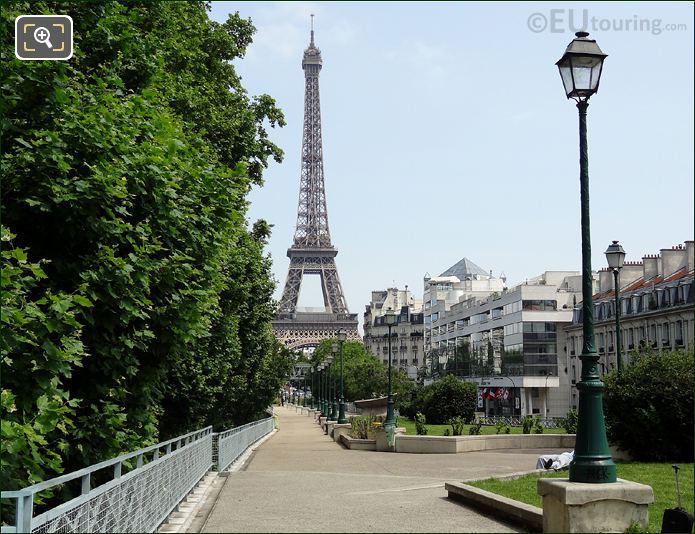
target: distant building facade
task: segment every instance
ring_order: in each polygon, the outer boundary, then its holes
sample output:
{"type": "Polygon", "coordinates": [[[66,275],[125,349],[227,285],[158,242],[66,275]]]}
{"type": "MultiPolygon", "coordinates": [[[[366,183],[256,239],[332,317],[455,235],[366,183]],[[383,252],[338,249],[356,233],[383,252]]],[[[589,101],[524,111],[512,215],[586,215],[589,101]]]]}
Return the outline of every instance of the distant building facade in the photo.
{"type": "Polygon", "coordinates": [[[437,366],[437,359],[432,349],[438,348],[433,345],[433,324],[446,315],[451,307],[461,301],[471,298],[484,298],[494,293],[502,293],[505,287],[505,282],[503,278],[496,278],[465,257],[436,277],[425,276],[424,280],[423,303],[424,325],[424,348],[427,360],[423,362],[425,374],[432,378],[437,366]]]}
{"type": "MultiPolygon", "coordinates": [[[[693,275],[695,266],[694,255],[695,249],[693,241],[686,241],[684,245],[663,249],[656,255],[645,255],[640,262],[626,262],[620,273],[620,293],[619,297],[623,363],[629,362],[630,355],[643,346],[658,350],[669,350],[687,347],[693,344],[693,275]]],[[[615,298],[613,272],[604,268],[599,273],[598,293],[593,296],[595,343],[600,359],[600,370],[605,373],[616,367],[615,298]]],[[[578,406],[578,393],[575,385],[580,379],[583,338],[582,311],[580,304],[574,308],[572,322],[564,326],[559,334],[563,352],[567,353],[570,378],[569,403],[573,408],[578,406]]]]}
{"type": "Polygon", "coordinates": [[[434,379],[449,373],[479,384],[478,410],[490,415],[538,415],[544,418],[564,416],[568,409],[568,392],[569,382],[564,354],[558,355],[557,333],[561,325],[572,322],[574,304],[581,295],[581,276],[579,272],[549,271],[508,290],[489,292],[486,297],[464,295],[447,309],[431,316],[431,346],[430,353],[434,379]]]}
{"type": "Polygon", "coordinates": [[[381,291],[373,291],[370,303],[365,308],[364,317],[364,336],[363,341],[366,350],[388,366],[388,329],[384,317],[388,310],[392,310],[397,316],[397,324],[391,328],[392,334],[391,344],[392,358],[392,365],[404,369],[412,379],[416,379],[418,367],[424,362],[423,339],[423,324],[422,301],[416,300],[406,286],[405,290],[391,288],[381,291]]]}

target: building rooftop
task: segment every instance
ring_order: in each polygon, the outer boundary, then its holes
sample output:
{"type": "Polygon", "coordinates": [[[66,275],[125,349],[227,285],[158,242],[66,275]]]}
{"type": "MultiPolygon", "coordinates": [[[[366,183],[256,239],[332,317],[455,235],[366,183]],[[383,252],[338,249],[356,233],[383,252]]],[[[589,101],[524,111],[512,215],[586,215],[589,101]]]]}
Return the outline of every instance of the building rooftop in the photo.
{"type": "Polygon", "coordinates": [[[440,277],[455,276],[461,281],[469,279],[475,278],[475,275],[490,277],[489,273],[474,263],[469,258],[464,257],[458,262],[439,275],[440,277]]]}

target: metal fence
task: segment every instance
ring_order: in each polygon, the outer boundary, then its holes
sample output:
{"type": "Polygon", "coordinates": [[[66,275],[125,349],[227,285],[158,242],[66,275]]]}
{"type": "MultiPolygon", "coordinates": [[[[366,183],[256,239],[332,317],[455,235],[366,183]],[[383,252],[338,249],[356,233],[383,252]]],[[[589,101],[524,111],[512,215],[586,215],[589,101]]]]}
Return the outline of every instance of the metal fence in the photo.
{"type": "Polygon", "coordinates": [[[220,471],[224,470],[251,445],[274,430],[273,416],[219,433],[213,433],[209,427],[156,444],[20,490],[0,492],[0,500],[14,502],[15,514],[14,524],[1,526],[0,534],[20,533],[87,532],[154,532],[185,497],[214,465],[220,471]],[[33,517],[35,496],[48,490],[58,491],[67,484],[81,484],[81,495],[33,517]],[[101,484],[97,480],[109,479],[101,484]]]}
{"type": "Polygon", "coordinates": [[[16,501],[15,524],[1,527],[1,533],[31,532],[153,532],[165,519],[212,467],[212,426],[159,443],[17,491],[2,491],[0,498],[16,501]],[[33,517],[33,507],[36,494],[78,480],[81,485],[81,495],[33,517]],[[93,488],[95,473],[103,470],[112,475],[111,479],[93,488]],[[124,466],[128,472],[122,474],[124,466]]]}
{"type": "MultiPolygon", "coordinates": [[[[477,418],[477,421],[481,421],[483,425],[495,425],[499,422],[511,426],[522,426],[522,417],[518,416],[492,416],[488,417],[481,417],[477,418]]],[[[546,418],[540,420],[544,428],[561,428],[563,424],[563,418],[546,418]]]]}
{"type": "Polygon", "coordinates": [[[272,416],[267,418],[222,432],[216,435],[217,439],[217,454],[214,462],[217,467],[218,471],[223,471],[234,461],[252,444],[259,439],[268,434],[274,429],[274,421],[272,416]]]}

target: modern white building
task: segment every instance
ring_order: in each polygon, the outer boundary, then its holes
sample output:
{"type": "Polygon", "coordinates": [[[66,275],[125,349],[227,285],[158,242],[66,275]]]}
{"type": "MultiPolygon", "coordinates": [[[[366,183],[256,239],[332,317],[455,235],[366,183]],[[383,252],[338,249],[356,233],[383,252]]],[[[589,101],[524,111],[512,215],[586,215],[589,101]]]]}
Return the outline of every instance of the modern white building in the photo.
{"type": "MultiPolygon", "coordinates": [[[[622,360],[625,365],[633,353],[641,348],[649,347],[655,350],[669,350],[688,347],[694,342],[693,308],[693,283],[695,264],[695,247],[693,241],[687,241],[683,244],[667,249],[661,249],[659,254],[645,255],[640,262],[626,262],[620,272],[620,288],[619,300],[621,312],[622,360]]],[[[615,298],[613,272],[604,268],[599,273],[598,293],[593,295],[595,343],[600,359],[600,371],[604,373],[616,367],[617,339],[615,333],[615,298]]],[[[578,404],[578,393],[575,384],[580,380],[581,363],[579,359],[583,346],[583,322],[581,305],[577,304],[574,310],[572,322],[564,325],[558,335],[562,353],[567,354],[570,379],[569,404],[575,408],[578,404]]]]}
{"type": "MultiPolygon", "coordinates": [[[[479,410],[489,415],[518,415],[536,414],[542,417],[564,417],[569,409],[567,392],[569,388],[567,362],[564,354],[558,354],[557,333],[560,325],[572,322],[574,304],[581,295],[581,276],[579,272],[548,271],[510,289],[499,287],[499,291],[491,290],[496,280],[503,284],[502,279],[486,278],[491,289],[476,291],[461,291],[461,296],[437,293],[437,309],[429,315],[431,321],[429,327],[431,373],[434,379],[449,372],[479,385],[479,410]]],[[[431,278],[426,284],[426,294],[435,295],[431,278]]],[[[428,342],[427,300],[425,300],[425,315],[426,347],[428,342]]],[[[449,292],[457,291],[453,283],[449,292]]],[[[431,301],[430,310],[435,306],[431,301]]]]}
{"type": "Polygon", "coordinates": [[[392,359],[392,365],[403,368],[411,378],[416,379],[418,367],[424,362],[423,341],[423,324],[422,301],[415,299],[406,285],[405,290],[394,288],[372,292],[371,301],[365,308],[364,319],[364,336],[363,341],[366,350],[388,366],[388,328],[383,317],[388,310],[392,310],[397,316],[397,324],[391,328],[392,337],[391,341],[392,359]]]}
{"type": "Polygon", "coordinates": [[[431,377],[436,366],[436,360],[429,358],[433,348],[432,341],[432,325],[447,313],[451,307],[461,301],[471,298],[483,298],[495,293],[500,293],[506,288],[504,277],[496,278],[465,257],[435,278],[425,274],[424,281],[423,303],[424,325],[424,349],[428,360],[422,362],[426,366],[425,373],[431,377]]]}

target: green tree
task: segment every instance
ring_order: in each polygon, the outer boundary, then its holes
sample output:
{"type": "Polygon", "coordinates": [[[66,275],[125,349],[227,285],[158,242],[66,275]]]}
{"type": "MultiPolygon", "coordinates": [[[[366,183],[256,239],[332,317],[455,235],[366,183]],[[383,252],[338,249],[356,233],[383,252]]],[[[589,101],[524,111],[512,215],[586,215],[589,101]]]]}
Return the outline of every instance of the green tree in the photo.
{"type": "MultiPolygon", "coordinates": [[[[343,345],[344,368],[343,375],[345,398],[351,401],[378,397],[386,395],[388,391],[388,370],[386,366],[366,351],[362,343],[354,341],[346,341],[343,345]]],[[[410,398],[410,393],[415,387],[415,383],[401,368],[392,367],[392,391],[396,396],[395,400],[397,405],[401,400],[410,398]]],[[[324,339],[313,353],[312,364],[321,363],[331,352],[332,343],[337,343],[337,339],[324,339]]],[[[340,368],[340,358],[339,353],[331,368],[331,374],[334,380],[339,384],[340,368]]]]}
{"type": "Polygon", "coordinates": [[[688,350],[658,352],[649,350],[631,355],[630,362],[619,374],[614,370],[604,378],[606,387],[604,399],[607,428],[609,440],[630,453],[638,461],[676,461],[693,462],[693,422],[694,356],[692,347],[688,350]]]}
{"type": "MultiPolygon", "coordinates": [[[[281,113],[269,96],[248,97],[233,66],[243,56],[255,29],[235,13],[223,25],[209,20],[204,2],[102,2],[98,3],[9,2],[2,9],[3,41],[2,203],[3,221],[16,236],[14,250],[29,252],[42,273],[3,255],[3,273],[9,272],[17,308],[32,302],[33,320],[2,321],[2,337],[19,341],[3,348],[3,388],[13,369],[30,366],[33,357],[49,350],[41,381],[21,393],[10,380],[3,396],[3,415],[24,428],[31,423],[38,445],[69,429],[71,439],[51,443],[67,468],[79,467],[155,441],[161,437],[212,423],[219,428],[244,422],[260,415],[287,374],[289,355],[272,337],[270,323],[273,313],[270,259],[262,252],[271,228],[262,220],[251,226],[245,218],[251,184],[262,184],[262,171],[270,159],[280,160],[282,153],[268,138],[266,128],[285,124],[281,113]],[[26,13],[71,14],[75,27],[75,54],[70,62],[26,62],[11,55],[15,16],[26,13]],[[35,426],[42,409],[53,415],[35,426]]],[[[3,465],[3,476],[10,472],[20,485],[46,476],[37,466],[3,465]]],[[[3,441],[3,461],[17,452],[3,441]]],[[[57,472],[60,461],[46,466],[57,472]]]]}
{"type": "Polygon", "coordinates": [[[458,379],[452,375],[447,376],[422,389],[417,397],[415,410],[422,412],[431,424],[445,424],[450,419],[457,416],[461,416],[466,423],[473,421],[477,404],[477,388],[476,384],[458,379]]]}

